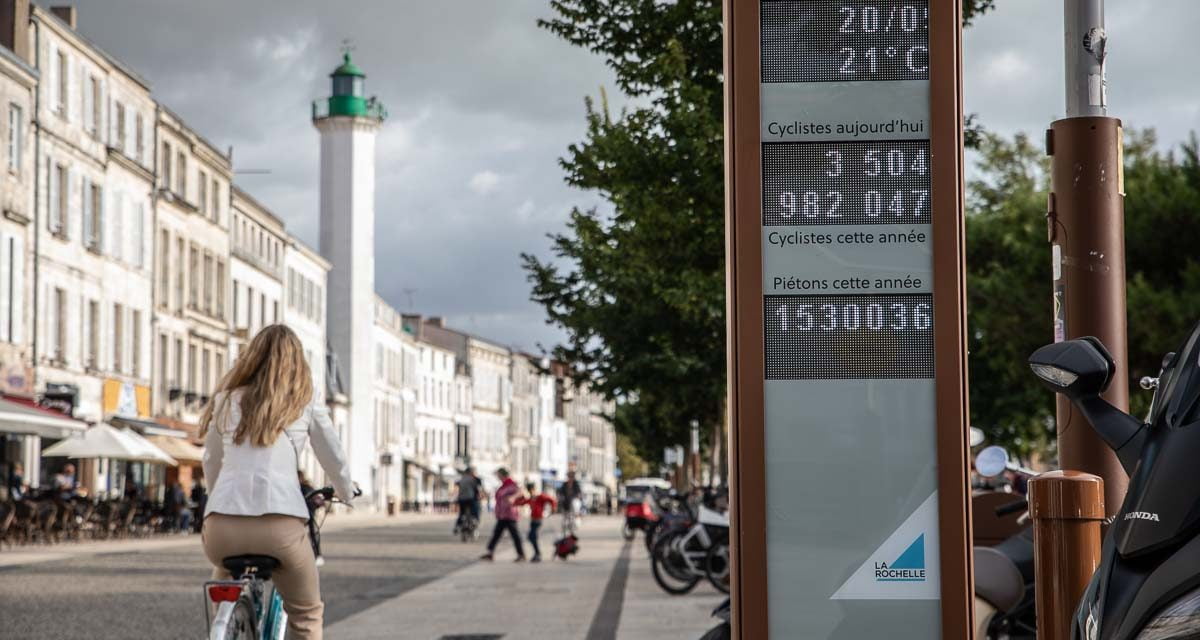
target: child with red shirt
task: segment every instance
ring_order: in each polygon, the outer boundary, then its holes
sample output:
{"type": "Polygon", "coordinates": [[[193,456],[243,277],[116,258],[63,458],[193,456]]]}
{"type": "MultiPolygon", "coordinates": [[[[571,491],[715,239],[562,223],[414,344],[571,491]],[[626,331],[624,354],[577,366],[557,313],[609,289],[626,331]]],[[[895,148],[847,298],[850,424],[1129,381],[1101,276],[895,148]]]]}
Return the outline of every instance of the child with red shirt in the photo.
{"type": "Polygon", "coordinates": [[[535,483],[529,481],[526,485],[529,497],[520,497],[513,501],[516,506],[529,505],[531,519],[528,539],[532,546],[534,554],[530,562],[540,562],[540,549],[538,545],[538,533],[546,513],[552,513],[557,505],[555,498],[546,491],[535,493],[536,487],[535,483]],[[549,511],[545,508],[549,505],[549,511]]]}

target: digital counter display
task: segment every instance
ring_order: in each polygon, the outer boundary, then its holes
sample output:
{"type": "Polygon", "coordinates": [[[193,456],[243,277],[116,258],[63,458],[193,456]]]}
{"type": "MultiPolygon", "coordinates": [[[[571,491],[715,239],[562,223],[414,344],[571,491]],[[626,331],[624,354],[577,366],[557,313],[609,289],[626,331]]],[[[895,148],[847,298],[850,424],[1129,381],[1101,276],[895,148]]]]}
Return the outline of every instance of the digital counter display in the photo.
{"type": "Polygon", "coordinates": [[[762,149],[763,189],[763,225],[844,224],[922,224],[931,222],[929,155],[929,141],[877,141],[866,142],[802,143],[798,142],[764,143],[762,149]]]}
{"type": "Polygon", "coordinates": [[[761,6],[761,77],[763,83],[925,80],[929,78],[929,0],[850,0],[839,2],[815,2],[811,0],[763,0],[761,6]]]}
{"type": "Polygon", "coordinates": [[[932,378],[934,373],[933,361],[932,294],[867,294],[836,296],[806,295],[802,296],[764,295],[765,376],[767,380],[861,379],[897,379],[932,378]]]}

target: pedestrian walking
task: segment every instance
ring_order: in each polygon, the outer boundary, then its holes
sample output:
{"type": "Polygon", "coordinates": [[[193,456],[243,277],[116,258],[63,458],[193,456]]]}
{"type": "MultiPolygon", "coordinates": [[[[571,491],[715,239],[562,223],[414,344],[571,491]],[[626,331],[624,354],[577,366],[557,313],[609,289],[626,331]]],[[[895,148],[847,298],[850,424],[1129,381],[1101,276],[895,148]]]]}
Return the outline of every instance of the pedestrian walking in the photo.
{"type": "Polygon", "coordinates": [[[577,528],[576,521],[582,509],[582,501],[583,493],[582,488],[577,479],[574,471],[568,471],[566,480],[559,488],[559,510],[563,513],[564,528],[574,534],[577,528]]]}
{"type": "Polygon", "coordinates": [[[521,489],[511,478],[507,469],[502,467],[495,472],[502,485],[494,492],[495,504],[494,510],[497,520],[493,534],[487,546],[487,552],[480,558],[489,561],[494,559],[494,550],[503,534],[507,531],[511,536],[518,555],[515,561],[520,562],[525,560],[524,550],[517,526],[518,512],[515,502],[520,497],[521,489]]]}
{"type": "Polygon", "coordinates": [[[549,494],[549,489],[544,489],[541,493],[536,492],[536,484],[531,482],[526,484],[528,495],[517,499],[515,505],[529,505],[531,518],[528,536],[533,552],[531,562],[537,563],[541,561],[541,556],[538,538],[539,531],[543,523],[545,514],[552,513],[556,506],[556,499],[549,494]]]}

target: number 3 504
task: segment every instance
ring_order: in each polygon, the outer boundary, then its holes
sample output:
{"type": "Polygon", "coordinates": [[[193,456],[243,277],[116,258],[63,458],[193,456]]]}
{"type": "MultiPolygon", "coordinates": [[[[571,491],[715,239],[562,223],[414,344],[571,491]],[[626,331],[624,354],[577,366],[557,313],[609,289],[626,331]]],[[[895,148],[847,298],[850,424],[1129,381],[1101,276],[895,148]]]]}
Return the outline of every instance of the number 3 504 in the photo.
{"type": "Polygon", "coordinates": [[[774,310],[780,331],[833,331],[840,330],[855,331],[860,330],[881,331],[926,330],[931,328],[931,305],[927,303],[854,304],[812,304],[801,303],[792,305],[781,305],[774,310]]]}

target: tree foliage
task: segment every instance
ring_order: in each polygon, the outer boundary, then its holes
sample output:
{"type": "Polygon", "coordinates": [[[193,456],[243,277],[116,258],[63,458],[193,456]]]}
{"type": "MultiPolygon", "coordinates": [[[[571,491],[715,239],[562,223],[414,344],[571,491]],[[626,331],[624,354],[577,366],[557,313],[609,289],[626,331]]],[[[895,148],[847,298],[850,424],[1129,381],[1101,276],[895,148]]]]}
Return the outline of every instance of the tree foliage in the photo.
{"type": "MultiPolygon", "coordinates": [[[[1045,207],[1049,164],[1042,150],[1021,134],[1010,140],[986,133],[979,148],[978,177],[969,184],[967,228],[968,308],[972,423],[989,434],[990,438],[1022,453],[1052,448],[1053,398],[1033,378],[1025,363],[1031,351],[1052,340],[1051,275],[1050,249],[1046,237],[1045,207]]],[[[1155,375],[1164,352],[1176,348],[1183,335],[1200,317],[1200,259],[1191,248],[1200,244],[1200,164],[1195,136],[1175,153],[1157,152],[1153,132],[1127,132],[1125,151],[1125,206],[1129,360],[1132,410],[1140,414],[1148,406],[1149,396],[1135,386],[1142,375],[1155,375]]]]}
{"type": "MultiPolygon", "coordinates": [[[[539,25],[567,41],[603,57],[614,74],[616,87],[638,105],[614,115],[604,95],[586,101],[586,135],[582,142],[570,146],[561,162],[570,186],[600,192],[612,208],[571,211],[566,232],[552,236],[551,259],[522,254],[534,299],[545,307],[549,322],[566,330],[567,342],[555,348],[555,356],[577,365],[577,375],[622,404],[615,423],[648,459],[656,459],[663,446],[686,442],[691,420],[697,420],[706,435],[723,421],[726,374],[725,350],[722,8],[720,0],[552,0],[553,16],[539,25]]],[[[968,21],[989,9],[993,0],[964,0],[964,15],[968,21]]]]}

